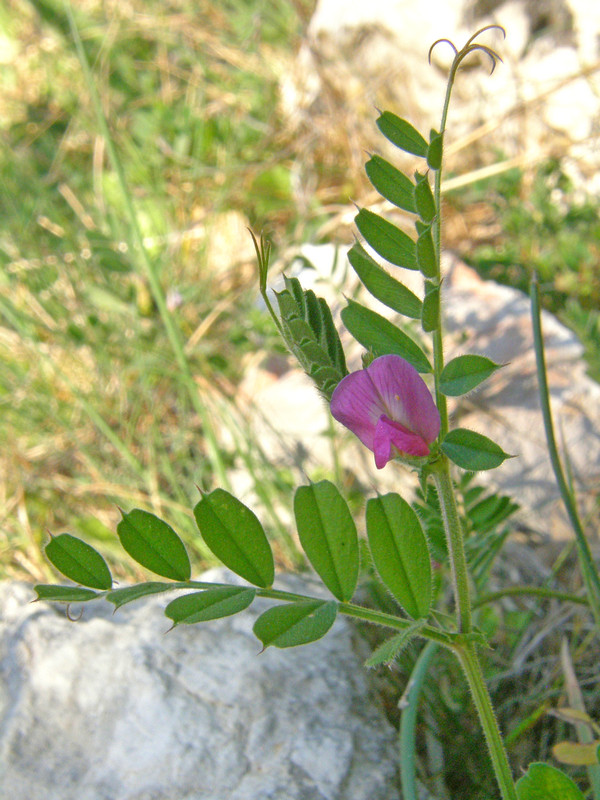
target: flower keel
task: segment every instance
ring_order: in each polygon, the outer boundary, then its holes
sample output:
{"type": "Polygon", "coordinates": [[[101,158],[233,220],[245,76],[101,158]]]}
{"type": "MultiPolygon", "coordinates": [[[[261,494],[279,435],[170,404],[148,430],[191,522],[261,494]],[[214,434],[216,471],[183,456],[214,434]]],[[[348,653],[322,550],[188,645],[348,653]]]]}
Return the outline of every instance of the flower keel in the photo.
{"type": "Polygon", "coordinates": [[[400,455],[425,456],[429,454],[429,445],[437,438],[440,428],[440,417],[432,397],[426,385],[415,369],[398,355],[386,355],[375,359],[367,368],[346,376],[337,386],[331,399],[331,410],[333,417],[351,430],[374,453],[376,468],[381,469],[390,460],[400,455]]]}

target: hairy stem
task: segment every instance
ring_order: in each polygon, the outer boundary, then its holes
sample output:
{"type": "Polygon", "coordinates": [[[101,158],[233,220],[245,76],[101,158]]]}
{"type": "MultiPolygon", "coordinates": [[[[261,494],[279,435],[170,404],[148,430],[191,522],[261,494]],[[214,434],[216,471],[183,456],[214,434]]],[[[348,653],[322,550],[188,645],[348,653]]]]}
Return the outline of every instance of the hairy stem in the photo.
{"type": "Polygon", "coordinates": [[[457,648],[455,651],[466,676],[471,692],[482,726],[495,774],[503,800],[518,800],[510,766],[491,701],[483,676],[478,656],[474,646],[470,643],[466,643],[463,647],[457,648]]]}
{"type": "Polygon", "coordinates": [[[458,620],[458,630],[463,633],[470,633],[472,629],[471,610],[471,603],[468,573],[463,537],[454,490],[450,474],[448,459],[443,454],[433,466],[433,474],[438,494],[449,554],[458,620]]]}

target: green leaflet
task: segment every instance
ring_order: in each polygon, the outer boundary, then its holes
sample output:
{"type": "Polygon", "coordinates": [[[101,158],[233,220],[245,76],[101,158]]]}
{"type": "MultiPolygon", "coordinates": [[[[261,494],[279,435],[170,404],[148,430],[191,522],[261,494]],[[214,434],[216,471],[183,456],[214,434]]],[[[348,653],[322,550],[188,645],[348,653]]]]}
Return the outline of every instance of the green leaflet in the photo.
{"type": "Polygon", "coordinates": [[[190,561],[183,542],[170,526],[150,512],[135,509],[128,513],[121,512],[123,517],[117,527],[117,532],[123,547],[132,558],[147,569],[163,577],[179,581],[188,581],[191,574],[190,561]]]}
{"type": "Polygon", "coordinates": [[[147,596],[158,593],[162,593],[180,588],[188,588],[187,582],[172,582],[168,583],[155,581],[153,582],[146,582],[108,592],[105,598],[115,605],[115,610],[126,604],[147,596]]]}
{"type": "Polygon", "coordinates": [[[43,600],[51,602],[83,602],[92,600],[100,595],[96,592],[91,590],[78,587],[38,584],[33,587],[37,595],[37,600],[43,600]]]}
{"type": "Polygon", "coordinates": [[[428,545],[419,520],[411,506],[399,495],[391,493],[375,498],[370,498],[367,503],[366,515],[367,535],[373,560],[381,579],[407,613],[415,619],[428,617],[431,603],[432,583],[431,563],[428,545]]]}
{"type": "Polygon", "coordinates": [[[427,175],[421,175],[415,172],[416,182],[414,192],[416,210],[422,220],[426,223],[431,223],[435,217],[437,212],[435,201],[428,179],[427,175]]]}
{"type": "Polygon", "coordinates": [[[365,209],[361,209],[355,218],[355,222],[360,232],[369,245],[381,256],[394,265],[413,270],[418,269],[415,244],[410,236],[382,217],[365,209]]]}
{"type": "Polygon", "coordinates": [[[570,778],[559,770],[545,763],[537,762],[529,765],[528,771],[516,782],[516,788],[518,800],[585,800],[584,795],[570,778]]]}
{"type": "Polygon", "coordinates": [[[426,225],[417,219],[416,226],[418,237],[416,244],[416,251],[418,267],[422,274],[427,278],[436,278],[438,271],[438,267],[432,233],[431,225],[426,225]]]}
{"type": "Polygon", "coordinates": [[[409,212],[416,212],[414,186],[411,180],[396,168],[379,156],[373,155],[365,166],[365,171],[375,189],[386,199],[398,207],[409,212]]]}
{"type": "Polygon", "coordinates": [[[377,126],[386,138],[393,144],[404,151],[422,157],[426,157],[430,148],[422,135],[407,121],[388,111],[383,111],[376,121],[377,126]]]}
{"type": "Polygon", "coordinates": [[[456,357],[445,365],[440,378],[440,391],[447,396],[459,396],[472,390],[502,366],[483,356],[470,354],[456,357]]]}
{"type": "Polygon", "coordinates": [[[445,455],[459,467],[473,472],[483,470],[492,469],[498,466],[505,460],[512,457],[504,452],[496,443],[481,434],[466,429],[458,428],[449,431],[441,444],[441,448],[445,455]]]}
{"type": "Polygon", "coordinates": [[[342,310],[341,314],[343,323],[355,339],[367,349],[371,349],[376,356],[388,354],[396,354],[402,356],[421,373],[430,373],[432,369],[426,355],[416,342],[386,319],[380,315],[349,299],[348,306],[342,310]]]}
{"type": "Polygon", "coordinates": [[[426,293],[423,302],[421,319],[423,330],[430,333],[438,328],[440,319],[440,287],[426,280],[426,293]]]}
{"type": "Polygon", "coordinates": [[[170,602],[165,609],[165,615],[173,621],[174,625],[181,624],[193,624],[232,615],[246,609],[253,601],[256,595],[256,590],[252,588],[230,586],[232,587],[218,587],[184,595],[170,602]]]}
{"type": "Polygon", "coordinates": [[[407,317],[417,319],[421,317],[422,302],[417,296],[383,269],[363,248],[357,241],[348,253],[348,259],[366,289],[378,300],[388,307],[407,317]]]}
{"type": "Polygon", "coordinates": [[[253,632],[262,643],[264,648],[272,645],[279,648],[285,648],[310,643],[323,637],[334,623],[337,613],[337,605],[336,601],[306,600],[270,608],[259,617],[253,627],[253,632]]]}
{"type": "Polygon", "coordinates": [[[255,514],[239,500],[225,490],[218,488],[208,494],[203,495],[193,511],[197,524],[205,542],[211,551],[226,566],[252,584],[265,588],[272,585],[274,578],[274,564],[272,552],[263,528],[255,514]]]}
{"type": "Polygon", "coordinates": [[[432,129],[430,133],[430,142],[427,154],[427,162],[429,167],[434,170],[439,170],[442,164],[443,150],[443,135],[434,129],[432,129]]]}
{"type": "Polygon", "coordinates": [[[300,542],[310,562],[327,587],[338,600],[349,601],[353,596],[358,578],[359,564],[358,538],[355,524],[347,504],[333,483],[324,480],[317,483],[299,487],[296,492],[294,500],[294,510],[300,542]]]}
{"type": "Polygon", "coordinates": [[[78,584],[100,590],[110,589],[112,585],[112,577],[104,559],[95,549],[85,542],[67,533],[63,533],[51,539],[45,549],[45,554],[53,565],[66,577],[78,584]]]}

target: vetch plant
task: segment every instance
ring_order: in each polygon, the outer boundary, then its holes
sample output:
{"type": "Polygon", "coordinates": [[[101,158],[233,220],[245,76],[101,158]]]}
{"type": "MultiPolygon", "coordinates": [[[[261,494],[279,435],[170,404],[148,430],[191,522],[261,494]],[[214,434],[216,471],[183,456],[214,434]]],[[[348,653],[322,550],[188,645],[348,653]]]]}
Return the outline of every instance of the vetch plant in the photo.
{"type": "MultiPolygon", "coordinates": [[[[137,509],[123,513],[116,531],[125,550],[139,564],[164,579],[115,590],[107,563],[92,547],[66,533],[52,538],[45,551],[50,562],[77,586],[36,585],[38,599],[77,603],[104,597],[117,608],[142,597],[178,589],[192,590],[168,603],[164,612],[174,625],[195,624],[241,612],[259,596],[276,602],[255,621],[254,632],[264,647],[285,648],[307,644],[325,635],[340,613],[392,632],[367,661],[368,666],[393,663],[411,641],[425,645],[414,669],[414,682],[402,722],[402,782],[405,799],[415,800],[414,731],[418,693],[433,659],[442,648],[458,659],[479,716],[500,796],[505,800],[580,800],[584,796],[569,777],[548,764],[534,763],[516,785],[482,671],[481,653],[489,644],[474,622],[474,610],[493,599],[475,595],[506,535],[488,536],[516,508],[507,498],[481,497],[469,485],[470,473],[495,468],[510,456],[497,444],[478,432],[450,427],[446,398],[468,393],[502,366],[481,355],[463,355],[444,363],[440,256],[442,235],[441,186],[444,135],[452,87],[464,58],[480,50],[495,66],[500,56],[478,38],[487,28],[477,32],[460,50],[446,40],[454,52],[439,129],[425,137],[408,122],[387,111],[376,120],[381,133],[396,147],[421,159],[421,167],[411,179],[377,154],[370,157],[365,170],[375,189],[395,206],[414,216],[414,238],[385,218],[365,208],[358,211],[355,223],[366,244],[394,268],[420,271],[425,287],[419,298],[357,242],[349,252],[350,263],[370,295],[396,313],[421,323],[423,335],[430,338],[430,351],[387,318],[351,299],[341,315],[345,327],[365,349],[364,369],[348,374],[343,348],[327,303],[289,277],[276,297],[277,312],[267,292],[270,246],[264,238],[255,241],[261,294],[282,337],[330,406],[331,414],[373,452],[378,470],[395,460],[420,474],[421,499],[412,505],[396,492],[370,497],[365,508],[366,543],[360,543],[355,520],[341,491],[328,479],[298,487],[294,499],[295,522],[302,550],[331,595],[331,600],[273,589],[275,562],[265,530],[255,513],[222,487],[203,494],[192,512],[205,544],[222,563],[246,581],[247,587],[192,581],[189,557],[176,531],[153,514],[137,509]],[[352,602],[359,582],[361,546],[367,547],[380,583],[396,603],[393,611],[352,602]],[[468,527],[457,499],[457,484],[464,497],[471,492],[468,527]],[[449,573],[454,603],[449,609],[441,583],[449,573]],[[435,580],[431,553],[439,560],[435,580]]],[[[579,551],[589,604],[597,616],[599,575],[577,517],[579,551]]],[[[544,597],[557,595],[538,587],[518,591],[544,597]]],[[[576,520],[573,493],[565,483],[566,500],[576,520]]],[[[493,598],[514,594],[513,586],[493,598]]]]}

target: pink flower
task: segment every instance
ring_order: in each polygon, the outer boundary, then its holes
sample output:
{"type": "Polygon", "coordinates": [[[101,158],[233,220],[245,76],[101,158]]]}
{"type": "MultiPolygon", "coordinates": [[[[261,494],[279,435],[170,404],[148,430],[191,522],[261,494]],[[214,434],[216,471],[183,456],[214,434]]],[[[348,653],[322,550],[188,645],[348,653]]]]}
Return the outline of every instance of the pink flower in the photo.
{"type": "Polygon", "coordinates": [[[413,366],[398,355],[385,355],[375,359],[367,368],[350,374],[343,378],[334,391],[331,401],[332,416],[352,431],[364,445],[374,452],[376,468],[381,469],[396,455],[429,456],[429,445],[437,438],[440,428],[439,413],[428,388],[413,366]]]}

